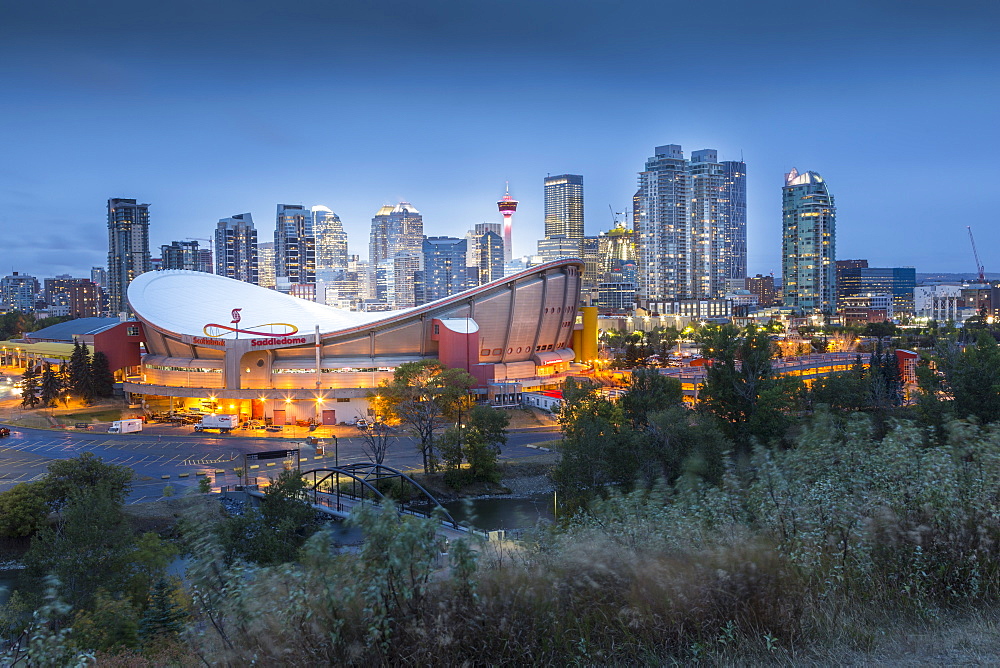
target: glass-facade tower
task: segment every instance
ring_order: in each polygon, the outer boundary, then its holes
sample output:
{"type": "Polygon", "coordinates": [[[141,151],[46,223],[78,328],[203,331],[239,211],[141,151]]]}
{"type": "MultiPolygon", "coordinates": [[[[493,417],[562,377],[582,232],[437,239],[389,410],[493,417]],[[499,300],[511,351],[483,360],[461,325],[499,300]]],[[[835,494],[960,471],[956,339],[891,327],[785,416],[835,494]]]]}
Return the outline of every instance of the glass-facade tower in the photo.
{"type": "Polygon", "coordinates": [[[220,275],[250,283],[259,284],[259,265],[257,235],[250,213],[243,213],[219,220],[215,233],[215,273],[220,275]]]}
{"type": "Polygon", "coordinates": [[[581,175],[564,174],[563,175],[544,177],[544,230],[546,238],[560,236],[572,239],[582,239],[584,235],[583,179],[581,175]]]}
{"type": "Polygon", "coordinates": [[[805,311],[819,311],[830,314],[836,311],[836,268],[835,264],[836,216],[835,202],[824,179],[817,172],[800,173],[793,168],[786,176],[782,194],[783,222],[782,256],[783,260],[783,305],[805,311]]]}
{"type": "Polygon", "coordinates": [[[311,212],[300,205],[278,204],[277,208],[276,225],[274,236],[275,252],[275,279],[285,278],[290,283],[316,283],[316,271],[315,238],[313,232],[311,212]]]}
{"type": "Polygon", "coordinates": [[[313,221],[313,232],[316,242],[316,268],[320,270],[329,269],[346,270],[348,263],[348,251],[347,236],[343,228],[341,220],[338,215],[325,206],[313,206],[311,210],[313,221]]]}
{"type": "Polygon", "coordinates": [[[647,160],[644,171],[639,174],[639,189],[633,200],[633,222],[639,250],[640,294],[651,302],[679,299],[715,299],[723,297],[727,290],[727,279],[743,279],[746,274],[746,167],[742,161],[719,161],[716,149],[693,151],[689,161],[678,144],[656,147],[654,156],[647,160]]]}
{"type": "Polygon", "coordinates": [[[151,260],[149,248],[149,204],[140,204],[134,199],[112,198],[107,201],[107,212],[109,243],[107,292],[109,297],[111,313],[130,311],[127,301],[127,286],[136,276],[151,270],[151,260]]]}

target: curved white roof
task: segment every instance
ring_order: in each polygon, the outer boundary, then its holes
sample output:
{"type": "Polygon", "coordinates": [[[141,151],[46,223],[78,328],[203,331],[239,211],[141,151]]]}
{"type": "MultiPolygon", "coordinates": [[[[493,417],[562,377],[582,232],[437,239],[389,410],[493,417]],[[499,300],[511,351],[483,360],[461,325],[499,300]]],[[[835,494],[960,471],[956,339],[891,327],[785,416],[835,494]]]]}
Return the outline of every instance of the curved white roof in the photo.
{"type": "Polygon", "coordinates": [[[136,315],[160,329],[176,334],[198,336],[222,334],[220,338],[236,338],[236,333],[225,328],[236,328],[261,335],[290,333],[288,325],[293,325],[301,334],[312,334],[318,324],[323,334],[363,325],[397,315],[403,311],[381,312],[352,312],[301,299],[248,283],[209,273],[181,270],[144,272],[128,285],[128,300],[136,315]],[[240,323],[233,325],[232,309],[239,309],[240,323]],[[219,329],[205,330],[209,325],[221,325],[219,329]]]}

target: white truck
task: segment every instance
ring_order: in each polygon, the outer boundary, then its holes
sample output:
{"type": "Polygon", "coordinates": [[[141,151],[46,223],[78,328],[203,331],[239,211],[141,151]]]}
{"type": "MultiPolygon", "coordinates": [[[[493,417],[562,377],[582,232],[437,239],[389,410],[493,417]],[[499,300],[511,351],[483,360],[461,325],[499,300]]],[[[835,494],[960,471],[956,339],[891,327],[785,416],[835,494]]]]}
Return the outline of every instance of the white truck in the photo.
{"type": "Polygon", "coordinates": [[[238,414],[208,414],[203,417],[201,422],[195,425],[194,430],[200,432],[209,429],[217,429],[223,434],[228,433],[233,429],[238,428],[240,423],[238,414]]]}
{"type": "Polygon", "coordinates": [[[140,432],[142,431],[143,424],[143,420],[139,419],[125,419],[123,420],[114,421],[108,429],[107,433],[113,433],[122,434],[140,432]]]}

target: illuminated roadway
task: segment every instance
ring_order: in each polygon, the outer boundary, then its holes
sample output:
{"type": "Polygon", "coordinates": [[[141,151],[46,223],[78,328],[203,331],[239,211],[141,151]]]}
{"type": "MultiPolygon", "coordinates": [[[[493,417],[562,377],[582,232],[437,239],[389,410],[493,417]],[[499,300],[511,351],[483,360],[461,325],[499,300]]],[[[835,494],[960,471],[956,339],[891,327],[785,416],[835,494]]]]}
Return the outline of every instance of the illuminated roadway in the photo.
{"type": "MultiPolygon", "coordinates": [[[[238,435],[177,435],[178,428],[153,425],[144,432],[120,435],[87,430],[81,432],[10,427],[12,436],[0,439],[0,492],[19,483],[41,479],[51,462],[90,452],[107,462],[130,467],[136,472],[130,502],[152,501],[163,497],[164,488],[169,484],[177,495],[198,484],[199,472],[213,477],[213,487],[238,484],[233,468],[243,466],[243,455],[267,450],[300,449],[302,469],[333,465],[335,457],[334,441],[330,436],[319,436],[326,445],[324,455],[316,456],[316,447],[304,443],[304,438],[269,438],[238,435]]],[[[507,445],[502,448],[501,459],[511,459],[540,454],[539,450],[525,446],[559,439],[560,433],[546,429],[509,432],[507,445]]],[[[421,467],[421,457],[414,438],[404,434],[395,436],[383,463],[405,471],[421,467]]],[[[340,428],[339,433],[339,463],[344,464],[369,461],[362,449],[362,441],[355,428],[340,428]]],[[[282,468],[281,460],[255,463],[260,467],[248,472],[252,476],[266,477],[282,468]]]]}

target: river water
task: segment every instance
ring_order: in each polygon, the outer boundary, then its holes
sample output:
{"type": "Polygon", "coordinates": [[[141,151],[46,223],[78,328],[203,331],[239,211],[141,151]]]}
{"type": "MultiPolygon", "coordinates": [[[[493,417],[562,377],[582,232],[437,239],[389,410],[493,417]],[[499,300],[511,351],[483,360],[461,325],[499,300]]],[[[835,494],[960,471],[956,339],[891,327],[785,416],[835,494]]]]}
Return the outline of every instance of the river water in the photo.
{"type": "Polygon", "coordinates": [[[522,498],[484,498],[454,501],[442,504],[457,522],[469,521],[472,526],[484,530],[493,530],[530,529],[538,525],[552,522],[555,518],[553,510],[554,499],[552,493],[541,493],[522,498]]]}

